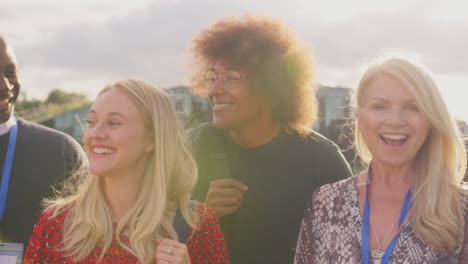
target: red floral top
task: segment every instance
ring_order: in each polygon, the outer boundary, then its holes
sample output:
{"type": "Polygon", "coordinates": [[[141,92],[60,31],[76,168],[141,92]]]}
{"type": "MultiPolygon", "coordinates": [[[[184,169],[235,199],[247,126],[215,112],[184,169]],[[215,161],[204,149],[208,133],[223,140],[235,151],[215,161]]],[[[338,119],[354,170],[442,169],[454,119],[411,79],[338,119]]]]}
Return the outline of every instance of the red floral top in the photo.
{"type": "MultiPolygon", "coordinates": [[[[230,264],[227,249],[223,234],[220,229],[219,224],[211,209],[200,203],[197,203],[196,209],[200,217],[200,228],[194,231],[190,230],[189,235],[193,234],[186,243],[192,264],[230,264]]],[[[63,230],[63,224],[67,211],[60,214],[55,217],[51,217],[52,212],[46,211],[39,217],[38,221],[34,227],[26,252],[25,259],[25,263],[39,263],[43,264],[62,263],[75,263],[71,257],[67,257],[65,253],[57,250],[62,240],[63,230]]],[[[111,264],[118,263],[139,263],[136,256],[119,246],[116,240],[114,240],[100,263],[107,263],[111,264]]],[[[102,250],[97,246],[86,258],[77,263],[82,264],[86,264],[97,263],[102,250]]],[[[128,244],[128,237],[121,235],[122,242],[128,244]]]]}

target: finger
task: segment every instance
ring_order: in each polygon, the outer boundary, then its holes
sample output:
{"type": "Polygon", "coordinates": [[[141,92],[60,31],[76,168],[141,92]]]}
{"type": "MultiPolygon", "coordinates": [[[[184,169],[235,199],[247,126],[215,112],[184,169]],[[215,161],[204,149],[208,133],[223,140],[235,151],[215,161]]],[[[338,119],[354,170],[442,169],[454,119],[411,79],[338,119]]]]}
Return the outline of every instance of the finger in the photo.
{"type": "Polygon", "coordinates": [[[158,264],[162,262],[163,264],[164,262],[171,263],[177,263],[175,262],[176,258],[174,256],[166,253],[161,253],[161,252],[156,254],[156,258],[158,262],[158,264]]]}
{"type": "Polygon", "coordinates": [[[216,197],[218,198],[209,199],[211,200],[207,201],[207,205],[210,207],[221,206],[240,206],[241,200],[239,197],[216,197]]]}
{"type": "Polygon", "coordinates": [[[156,252],[158,252],[173,255],[176,253],[177,249],[177,248],[171,245],[161,244],[156,248],[156,252]]]}
{"type": "Polygon", "coordinates": [[[186,250],[188,253],[188,250],[186,244],[178,242],[178,241],[166,238],[161,237],[157,237],[156,240],[158,244],[156,250],[162,252],[174,255],[176,251],[177,252],[182,252],[183,254],[186,250]]]}
{"type": "Polygon", "coordinates": [[[224,196],[239,196],[243,195],[244,192],[239,190],[239,189],[232,187],[213,187],[208,190],[208,193],[217,194],[215,195],[224,196]]]}
{"type": "Polygon", "coordinates": [[[156,260],[157,258],[158,263],[163,263],[165,262],[173,264],[177,264],[182,263],[184,258],[180,256],[175,256],[163,253],[160,253],[156,255],[156,260]]]}
{"type": "Polygon", "coordinates": [[[156,258],[158,261],[159,264],[160,260],[164,261],[167,261],[174,264],[175,263],[182,263],[182,260],[187,259],[189,259],[188,253],[188,249],[184,243],[181,247],[174,247],[171,245],[161,244],[157,247],[156,252],[156,258]]]}
{"type": "Polygon", "coordinates": [[[163,236],[157,236],[156,239],[157,244],[160,245],[165,245],[169,246],[178,247],[180,248],[185,246],[185,244],[181,243],[176,240],[171,239],[162,237],[163,236]]]}
{"type": "Polygon", "coordinates": [[[207,194],[206,199],[208,201],[215,199],[222,198],[230,198],[234,197],[236,199],[240,201],[242,201],[244,196],[242,192],[241,193],[238,189],[232,188],[223,188],[221,189],[210,189],[207,194]]]}
{"type": "Polygon", "coordinates": [[[238,189],[241,191],[245,191],[249,188],[247,186],[236,180],[231,178],[225,178],[221,179],[218,179],[211,182],[210,183],[210,188],[214,188],[233,187],[238,189]]]}
{"type": "Polygon", "coordinates": [[[218,219],[226,215],[229,215],[235,212],[239,209],[239,206],[214,206],[216,207],[211,207],[211,208],[218,219]]]}
{"type": "Polygon", "coordinates": [[[166,260],[160,259],[162,258],[157,257],[156,260],[157,258],[157,263],[160,264],[171,264],[171,262],[166,260]]]}
{"type": "Polygon", "coordinates": [[[186,251],[188,252],[187,246],[184,244],[180,244],[182,245],[175,247],[177,246],[162,244],[161,244],[156,248],[156,252],[167,253],[165,254],[174,255],[184,255],[186,251]]]}

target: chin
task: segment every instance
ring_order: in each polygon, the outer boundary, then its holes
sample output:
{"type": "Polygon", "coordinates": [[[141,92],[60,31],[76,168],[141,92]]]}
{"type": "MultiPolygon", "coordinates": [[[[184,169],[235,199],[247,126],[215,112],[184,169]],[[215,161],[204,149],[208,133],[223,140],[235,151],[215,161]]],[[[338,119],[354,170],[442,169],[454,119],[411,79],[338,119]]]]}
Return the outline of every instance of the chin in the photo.
{"type": "Polygon", "coordinates": [[[11,109],[9,108],[8,110],[2,111],[0,113],[0,123],[4,123],[4,122],[8,121],[9,117],[10,119],[11,113],[11,109]]]}
{"type": "Polygon", "coordinates": [[[213,122],[214,127],[221,129],[226,129],[231,127],[229,122],[227,122],[224,120],[215,118],[214,117],[213,122]]]}
{"type": "Polygon", "coordinates": [[[413,159],[411,159],[399,157],[394,157],[396,158],[386,158],[380,159],[380,162],[389,166],[395,167],[407,165],[411,165],[416,161],[413,159]]]}
{"type": "Polygon", "coordinates": [[[100,168],[95,166],[91,166],[90,164],[89,170],[91,173],[91,174],[99,176],[105,175],[109,170],[104,168],[100,168]]]}

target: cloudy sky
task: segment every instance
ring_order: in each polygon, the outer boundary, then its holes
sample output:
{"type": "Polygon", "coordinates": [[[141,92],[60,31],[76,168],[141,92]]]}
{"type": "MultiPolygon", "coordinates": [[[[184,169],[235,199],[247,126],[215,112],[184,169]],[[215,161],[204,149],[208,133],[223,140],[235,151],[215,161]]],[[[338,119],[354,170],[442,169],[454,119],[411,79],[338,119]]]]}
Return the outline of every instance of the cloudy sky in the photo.
{"type": "Polygon", "coordinates": [[[185,83],[186,74],[184,70],[191,38],[213,22],[228,15],[241,15],[245,13],[266,14],[283,20],[314,49],[319,77],[319,82],[326,85],[352,87],[357,85],[364,63],[386,51],[397,49],[402,50],[426,64],[433,72],[454,117],[468,121],[468,23],[467,5],[464,0],[399,0],[387,1],[365,0],[237,0],[233,1],[215,0],[136,0],[128,1],[106,0],[18,0],[14,1],[2,1],[0,8],[0,34],[4,35],[16,49],[24,90],[30,98],[44,98],[52,88],[85,93],[91,98],[106,84],[119,79],[134,78],[144,79],[161,87],[168,87],[185,83]]]}

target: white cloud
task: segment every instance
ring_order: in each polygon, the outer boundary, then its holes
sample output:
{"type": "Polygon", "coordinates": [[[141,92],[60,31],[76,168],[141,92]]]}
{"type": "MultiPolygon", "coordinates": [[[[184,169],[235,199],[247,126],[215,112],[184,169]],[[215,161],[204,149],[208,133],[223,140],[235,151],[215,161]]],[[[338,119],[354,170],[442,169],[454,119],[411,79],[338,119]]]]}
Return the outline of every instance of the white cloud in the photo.
{"type": "MultiPolygon", "coordinates": [[[[39,97],[53,88],[72,89],[93,94],[107,82],[122,78],[141,78],[164,87],[177,84],[184,80],[185,52],[190,44],[191,38],[213,22],[228,15],[239,15],[249,12],[256,14],[267,14],[284,20],[305,40],[314,48],[318,62],[319,80],[324,83],[351,86],[355,86],[360,75],[360,65],[381,53],[382,49],[399,48],[418,55],[446,83],[451,82],[457,84],[451,86],[468,87],[468,52],[464,52],[468,44],[468,19],[463,11],[464,1],[459,0],[437,1],[433,0],[421,1],[398,0],[385,2],[368,0],[344,1],[335,0],[325,1],[295,0],[286,1],[250,0],[227,1],[215,0],[142,0],[126,1],[104,0],[65,1],[57,0],[40,0],[30,1],[21,0],[2,3],[0,11],[0,34],[4,34],[16,48],[18,59],[22,67],[24,90],[39,97]]],[[[453,113],[468,121],[468,115],[459,99],[448,96],[453,113]]],[[[458,89],[458,96],[462,92],[467,98],[468,93],[458,89]]]]}

